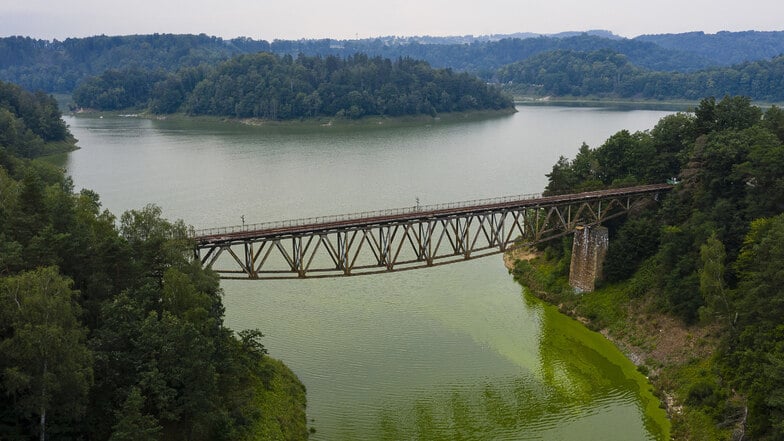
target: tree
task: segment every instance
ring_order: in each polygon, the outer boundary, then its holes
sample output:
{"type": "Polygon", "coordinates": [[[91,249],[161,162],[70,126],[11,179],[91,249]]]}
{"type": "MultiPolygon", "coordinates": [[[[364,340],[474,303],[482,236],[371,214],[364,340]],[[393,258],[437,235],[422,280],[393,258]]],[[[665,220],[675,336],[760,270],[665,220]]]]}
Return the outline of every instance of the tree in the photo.
{"type": "Polygon", "coordinates": [[[606,184],[611,184],[617,180],[625,180],[629,178],[633,181],[643,181],[649,174],[648,169],[652,166],[656,152],[652,144],[650,135],[642,132],[631,133],[626,130],[622,130],[608,138],[603,145],[596,150],[594,155],[599,165],[598,177],[606,184]]]}
{"type": "Polygon", "coordinates": [[[651,218],[628,219],[620,228],[616,236],[610,241],[604,266],[603,275],[607,281],[612,282],[623,280],[632,276],[643,261],[650,256],[656,253],[659,243],[659,232],[660,226],[651,218]]]}
{"type": "Polygon", "coordinates": [[[759,107],[753,106],[749,97],[745,96],[725,96],[720,102],[716,104],[716,125],[718,130],[724,130],[728,129],[741,130],[748,128],[760,122],[762,116],[762,112],[759,107]]]}
{"type": "Polygon", "coordinates": [[[155,441],[159,439],[159,435],[162,428],[158,423],[156,418],[147,414],[143,414],[144,399],[138,387],[133,387],[122,407],[116,414],[117,422],[113,428],[113,432],[108,441],[155,441]]]}
{"type": "Polygon", "coordinates": [[[763,124],[767,129],[773,133],[784,143],[784,111],[779,107],[774,105],[764,113],[764,117],[763,124]]]}
{"type": "Polygon", "coordinates": [[[749,394],[749,431],[752,439],[775,440],[784,439],[784,426],[781,421],[784,416],[784,374],[784,327],[781,323],[781,318],[784,314],[784,273],[781,269],[784,261],[784,213],[775,217],[757,220],[752,223],[737,261],[740,279],[733,303],[738,312],[738,320],[727,346],[727,364],[739,386],[749,394]]]}
{"type": "Polygon", "coordinates": [[[30,427],[32,433],[37,433],[41,441],[47,440],[47,428],[55,421],[60,424],[76,422],[83,416],[87,402],[87,394],[92,381],[92,355],[85,343],[87,329],[78,320],[79,308],[76,302],[77,293],[71,289],[71,281],[59,274],[56,268],[47,267],[8,278],[0,286],[0,293],[3,304],[9,306],[1,312],[4,325],[1,333],[10,336],[0,341],[0,365],[2,369],[2,385],[9,397],[6,403],[11,406],[20,424],[32,425],[37,416],[37,428],[30,427]]]}
{"type": "MultiPolygon", "coordinates": [[[[153,204],[149,204],[140,210],[131,210],[124,213],[120,219],[120,234],[128,243],[137,274],[149,277],[161,283],[166,269],[176,263],[184,263],[189,245],[186,235],[186,227],[182,221],[171,223],[161,217],[162,212],[161,208],[153,204]]],[[[143,282],[141,276],[139,282],[143,282]]]]}
{"type": "Polygon", "coordinates": [[[730,306],[728,301],[724,278],[725,266],[724,262],[726,254],[723,244],[716,237],[715,232],[700,248],[701,267],[699,271],[700,291],[706,304],[698,310],[702,321],[711,321],[714,316],[721,316],[728,317],[730,312],[730,306]]]}

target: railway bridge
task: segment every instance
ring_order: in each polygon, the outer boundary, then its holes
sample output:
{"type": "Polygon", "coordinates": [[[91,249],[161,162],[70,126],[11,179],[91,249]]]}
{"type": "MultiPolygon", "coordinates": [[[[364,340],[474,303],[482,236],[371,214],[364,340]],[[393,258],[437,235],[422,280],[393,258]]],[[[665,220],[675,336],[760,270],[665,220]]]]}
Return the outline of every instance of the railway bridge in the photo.
{"type": "Polygon", "coordinates": [[[285,279],[352,276],[413,269],[452,263],[505,252],[512,247],[533,245],[572,233],[579,227],[590,227],[626,213],[636,206],[658,198],[673,187],[666,183],[552,196],[525,195],[424,206],[207,229],[192,232],[195,258],[225,279],[285,279]]]}

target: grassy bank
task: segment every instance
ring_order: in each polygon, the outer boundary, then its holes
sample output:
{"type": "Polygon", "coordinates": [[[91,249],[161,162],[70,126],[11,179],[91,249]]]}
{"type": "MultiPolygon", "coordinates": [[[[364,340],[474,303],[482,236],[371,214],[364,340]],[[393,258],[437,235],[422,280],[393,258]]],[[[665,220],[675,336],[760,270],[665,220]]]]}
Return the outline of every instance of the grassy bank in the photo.
{"type": "Polygon", "coordinates": [[[260,415],[252,429],[253,435],[251,439],[262,441],[275,440],[304,440],[308,438],[308,434],[306,415],[306,391],[304,386],[290,369],[280,361],[266,356],[262,362],[267,378],[257,380],[253,386],[257,398],[255,404],[260,415]]]}
{"type": "Polygon", "coordinates": [[[713,355],[719,342],[720,329],[718,325],[704,326],[686,326],[679,320],[660,312],[654,297],[636,294],[642,291],[639,285],[644,284],[644,274],[623,283],[603,286],[591,293],[576,294],[568,284],[569,257],[558,258],[544,253],[528,253],[519,256],[507,256],[507,264],[516,281],[538,297],[557,306],[561,312],[576,318],[589,328],[600,332],[613,342],[648,378],[672,421],[672,438],[680,440],[712,440],[731,439],[734,427],[721,427],[715,424],[717,413],[731,414],[739,412],[743,407],[740,399],[722,395],[718,378],[715,372],[713,355]]]}

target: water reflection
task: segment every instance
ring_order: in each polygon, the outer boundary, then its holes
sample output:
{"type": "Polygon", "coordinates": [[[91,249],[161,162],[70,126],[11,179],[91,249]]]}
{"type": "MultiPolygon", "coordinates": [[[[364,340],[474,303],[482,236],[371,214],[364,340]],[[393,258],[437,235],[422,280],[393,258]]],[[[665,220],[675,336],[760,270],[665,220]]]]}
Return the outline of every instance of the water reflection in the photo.
{"type": "MultiPolygon", "coordinates": [[[[486,378],[474,384],[452,384],[385,405],[376,415],[379,439],[458,440],[593,439],[656,440],[668,438],[666,416],[646,387],[645,379],[601,336],[587,331],[577,322],[558,313],[556,309],[524,294],[520,299],[520,306],[541,320],[538,348],[538,362],[535,369],[522,369],[518,374],[505,378],[486,378]],[[644,420],[644,428],[627,422],[644,420]],[[625,415],[629,420],[619,422],[619,415],[625,415]]],[[[340,439],[362,439],[362,435],[344,426],[340,433],[340,439]]]]}
{"type": "MultiPolygon", "coordinates": [[[[614,348],[590,341],[592,333],[522,295],[498,259],[489,258],[425,270],[345,279],[280,282],[224,282],[227,325],[235,329],[260,328],[267,336],[263,341],[273,356],[283,359],[307,385],[309,425],[317,430],[312,440],[388,439],[578,439],[627,440],[656,438],[661,431],[649,422],[648,393],[631,366],[614,348]]],[[[162,206],[167,217],[180,218],[197,227],[238,224],[243,214],[250,223],[413,205],[416,196],[425,204],[537,192],[545,186],[547,173],[560,155],[573,156],[583,141],[595,146],[619,129],[649,129],[665,112],[628,112],[550,107],[521,109],[513,116],[469,123],[354,131],[274,130],[191,121],[153,121],[130,118],[68,119],[82,148],[70,155],[66,165],[76,185],[98,191],[106,207],[116,214],[153,202],[162,206]]]]}

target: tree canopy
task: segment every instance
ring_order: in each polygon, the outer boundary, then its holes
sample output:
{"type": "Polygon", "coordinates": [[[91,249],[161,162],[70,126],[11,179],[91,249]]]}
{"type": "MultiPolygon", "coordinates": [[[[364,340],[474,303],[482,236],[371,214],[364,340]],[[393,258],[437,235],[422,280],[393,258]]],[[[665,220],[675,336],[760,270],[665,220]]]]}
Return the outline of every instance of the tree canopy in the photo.
{"type": "Polygon", "coordinates": [[[586,52],[607,49],[623,55],[639,68],[670,72],[689,72],[713,66],[724,66],[751,61],[769,59],[784,53],[784,32],[721,32],[716,34],[692,33],[641,36],[633,39],[619,38],[608,32],[566,33],[547,36],[535,34],[447,37],[382,37],[350,40],[312,39],[264,41],[241,37],[228,40],[204,35],[182,35],[162,34],[115,36],[97,36],[48,41],[22,37],[0,37],[0,80],[11,81],[29,90],[70,93],[86,78],[99,75],[108,70],[124,71],[133,68],[151,71],[174,72],[182,68],[214,64],[240,54],[249,54],[265,51],[280,55],[335,56],[343,59],[360,53],[392,59],[411,58],[423,60],[437,68],[448,68],[477,75],[488,81],[492,80],[497,70],[505,65],[522,61],[537,54],[558,50],[586,52]]]}
{"type": "MultiPolygon", "coordinates": [[[[223,325],[222,293],[216,275],[190,259],[192,249],[184,223],[163,220],[160,208],[152,205],[124,213],[119,219],[101,207],[98,195],[87,189],[75,194],[72,182],[58,168],[33,158],[45,152],[45,141],[73,139],[48,96],[24,92],[20,88],[0,83],[0,115],[10,122],[0,128],[0,352],[0,440],[61,439],[230,440],[257,439],[260,428],[291,438],[306,438],[303,407],[280,419],[260,412],[273,377],[290,374],[278,364],[268,360],[257,329],[235,333],[223,325]],[[296,428],[283,425],[277,421],[298,421],[296,428]]],[[[282,395],[299,395],[302,385],[291,379],[282,395]]]]}
{"type": "MultiPolygon", "coordinates": [[[[763,112],[744,96],[703,99],[693,113],[681,113],[664,117],[652,130],[633,133],[622,130],[594,149],[584,145],[573,160],[561,158],[548,176],[547,192],[571,191],[632,183],[661,182],[668,177],[677,178],[678,185],[661,203],[626,221],[611,224],[611,238],[603,273],[610,282],[629,280],[637,295],[650,296],[653,305],[688,322],[718,323],[724,343],[715,361],[721,379],[715,387],[734,388],[746,396],[748,404],[747,434],[754,439],[772,440],[783,438],[784,390],[781,386],[784,339],[781,322],[784,293],[781,269],[784,265],[784,141],[780,133],[782,110],[775,106],[763,112]]],[[[729,390],[720,391],[709,384],[704,391],[695,391],[696,396],[730,396],[729,390]]],[[[720,401],[710,413],[718,423],[726,423],[720,401]]]]}
{"type": "Polygon", "coordinates": [[[237,56],[210,69],[184,69],[172,74],[132,69],[120,72],[110,71],[84,82],[73,94],[77,106],[109,110],[137,107],[163,113],[183,111],[191,115],[218,115],[242,118],[251,117],[277,120],[324,116],[340,116],[354,119],[370,115],[393,116],[426,114],[434,116],[439,113],[489,109],[509,109],[513,107],[512,100],[473,76],[444,69],[432,69],[427,63],[407,58],[392,60],[358,54],[344,59],[337,57],[278,56],[270,53],[237,56]]]}
{"type": "Polygon", "coordinates": [[[75,140],[68,131],[56,101],[52,97],[41,92],[31,93],[24,90],[18,86],[0,81],[0,144],[9,153],[26,159],[72,148],[75,140]]]}
{"type": "Polygon", "coordinates": [[[629,57],[618,52],[607,49],[587,52],[564,50],[546,52],[516,63],[505,66],[498,71],[498,80],[526,93],[541,95],[584,97],[588,96],[599,97],[698,100],[705,96],[730,95],[739,95],[770,102],[784,102],[784,56],[778,56],[771,59],[751,61],[726,67],[716,67],[690,72],[668,72],[643,68],[633,64],[629,57]]]}

